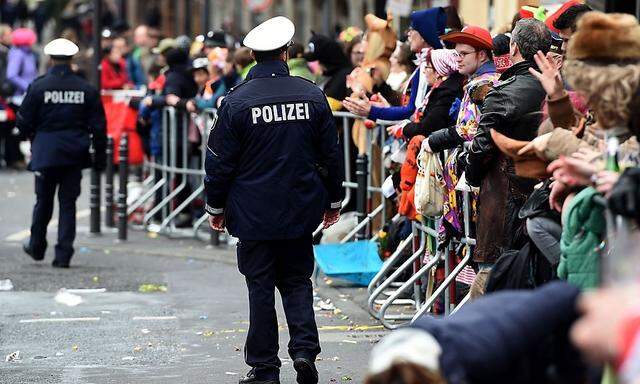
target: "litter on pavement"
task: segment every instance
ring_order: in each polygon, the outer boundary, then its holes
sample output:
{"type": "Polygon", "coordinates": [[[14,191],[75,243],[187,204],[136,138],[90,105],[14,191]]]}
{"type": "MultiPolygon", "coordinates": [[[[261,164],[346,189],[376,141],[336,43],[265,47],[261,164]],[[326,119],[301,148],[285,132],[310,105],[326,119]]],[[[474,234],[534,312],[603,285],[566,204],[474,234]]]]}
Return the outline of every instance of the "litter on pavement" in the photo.
{"type": "Polygon", "coordinates": [[[106,288],[97,288],[93,289],[66,289],[66,292],[74,294],[87,294],[102,293],[106,292],[106,288]]]}
{"type": "Polygon", "coordinates": [[[76,306],[83,302],[83,300],[81,296],[69,292],[63,288],[58,291],[58,292],[54,298],[55,301],[61,304],[69,306],[76,306]]]}
{"type": "Polygon", "coordinates": [[[20,360],[20,351],[16,351],[7,355],[5,359],[5,362],[10,362],[18,360],[20,360]]]}
{"type": "Polygon", "coordinates": [[[0,280],[0,291],[9,291],[13,290],[14,287],[12,281],[9,279],[3,279],[5,280],[0,280]]]}
{"type": "Polygon", "coordinates": [[[167,290],[167,286],[162,284],[141,284],[139,287],[138,291],[143,293],[162,292],[166,292],[167,290]]]}

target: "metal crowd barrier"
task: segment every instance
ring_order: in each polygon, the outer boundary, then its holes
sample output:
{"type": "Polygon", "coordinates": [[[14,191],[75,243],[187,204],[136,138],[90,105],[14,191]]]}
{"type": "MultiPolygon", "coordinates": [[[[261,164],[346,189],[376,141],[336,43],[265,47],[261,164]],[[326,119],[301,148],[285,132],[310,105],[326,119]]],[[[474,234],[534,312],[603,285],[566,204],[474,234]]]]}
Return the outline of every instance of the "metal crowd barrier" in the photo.
{"type": "MultiPolygon", "coordinates": [[[[188,228],[176,228],[176,219],[180,214],[187,211],[196,199],[204,199],[204,161],[206,157],[208,135],[215,118],[216,110],[207,110],[197,116],[203,126],[201,142],[196,154],[187,154],[190,143],[188,139],[190,124],[194,124],[193,115],[179,111],[172,107],[165,107],[162,111],[161,127],[162,155],[146,159],[142,167],[144,178],[140,185],[142,192],[128,201],[126,205],[126,216],[130,218],[137,213],[142,215],[140,223],[128,225],[135,229],[141,229],[174,237],[182,237],[210,238],[213,244],[219,244],[218,232],[210,232],[207,237],[201,233],[202,228],[207,222],[208,215],[202,211],[201,215],[193,219],[192,225],[188,228]],[[176,200],[180,194],[188,194],[179,201],[176,200]],[[190,182],[192,177],[198,182],[190,182]]],[[[339,121],[344,154],[345,194],[342,206],[347,206],[354,198],[359,199],[358,203],[360,220],[357,227],[342,242],[361,236],[369,239],[371,233],[376,234],[379,228],[372,228],[372,224],[378,216],[382,225],[386,220],[386,204],[381,187],[373,184],[373,172],[379,172],[379,185],[384,180],[385,174],[383,156],[378,156],[380,160],[377,164],[372,161],[375,143],[384,143],[386,135],[385,123],[379,124],[373,129],[367,129],[367,147],[364,155],[359,158],[358,181],[352,177],[351,127],[356,116],[345,112],[335,112],[335,116],[339,121]],[[375,207],[371,207],[372,197],[377,194],[381,202],[375,207]],[[358,195],[357,191],[366,191],[358,195]]],[[[113,213],[114,201],[113,165],[111,161],[106,172],[107,210],[106,227],[114,227],[113,213]]],[[[319,227],[313,235],[317,234],[323,229],[319,227]]],[[[112,94],[103,90],[103,95],[112,94]]],[[[118,92],[113,97],[123,96],[118,92]]],[[[113,152],[112,143],[109,151],[113,152]]],[[[132,97],[127,93],[124,97],[132,97]]]]}
{"type": "MultiPolygon", "coordinates": [[[[475,239],[470,237],[471,229],[471,199],[470,192],[463,190],[464,234],[461,239],[452,239],[444,250],[438,253],[438,235],[435,227],[437,222],[436,218],[428,218],[422,222],[412,222],[412,234],[402,241],[394,252],[384,263],[381,269],[368,286],[369,299],[367,308],[372,316],[380,321],[382,325],[389,329],[394,329],[408,322],[412,322],[429,311],[439,297],[444,296],[444,315],[450,315],[452,308],[452,301],[450,295],[450,288],[458,275],[470,262],[472,253],[470,248],[475,245],[475,239]],[[441,261],[444,265],[444,280],[433,292],[423,296],[424,279],[429,280],[431,274],[441,261]],[[451,270],[450,254],[453,250],[457,255],[463,248],[466,256],[451,270]],[[429,261],[424,263],[422,259],[425,255],[428,241],[432,244],[433,255],[429,261]],[[409,246],[413,246],[411,255],[400,264],[404,252],[409,246]],[[408,270],[411,276],[405,281],[399,280],[408,270]],[[401,298],[406,293],[411,293],[412,299],[401,298]],[[388,313],[395,307],[401,309],[395,313],[388,313]]],[[[468,295],[457,306],[464,304],[469,299],[468,295]]],[[[430,288],[435,282],[429,281],[426,285],[430,288]]]]}

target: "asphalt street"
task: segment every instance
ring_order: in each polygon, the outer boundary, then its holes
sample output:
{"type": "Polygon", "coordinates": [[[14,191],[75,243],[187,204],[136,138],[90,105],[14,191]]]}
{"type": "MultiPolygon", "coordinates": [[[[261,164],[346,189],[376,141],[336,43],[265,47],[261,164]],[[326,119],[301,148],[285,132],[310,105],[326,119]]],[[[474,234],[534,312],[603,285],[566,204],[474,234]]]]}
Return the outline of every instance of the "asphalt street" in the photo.
{"type": "MultiPolygon", "coordinates": [[[[212,247],[193,239],[173,239],[132,230],[128,242],[117,242],[115,234],[107,230],[99,237],[88,236],[88,174],[83,180],[84,185],[78,208],[79,219],[76,252],[70,270],[60,270],[51,268],[52,245],[43,262],[35,262],[22,253],[21,242],[27,238],[33,201],[33,175],[0,170],[0,275],[0,280],[10,279],[14,287],[9,291],[0,291],[0,383],[235,383],[248,370],[243,361],[243,345],[248,323],[248,308],[246,286],[235,265],[235,249],[212,247]],[[19,359],[5,362],[5,356],[18,351],[19,359]],[[71,300],[80,298],[81,302],[73,306],[71,300]]],[[[321,383],[362,383],[370,349],[385,333],[351,297],[362,297],[362,288],[342,288],[339,292],[320,279],[316,291],[318,300],[330,300],[337,310],[320,310],[316,312],[323,351],[317,362],[321,383]]],[[[282,369],[281,383],[295,383],[295,374],[286,351],[288,336],[283,310],[279,309],[282,369]]],[[[49,245],[55,244],[55,220],[50,227],[49,245]]]]}

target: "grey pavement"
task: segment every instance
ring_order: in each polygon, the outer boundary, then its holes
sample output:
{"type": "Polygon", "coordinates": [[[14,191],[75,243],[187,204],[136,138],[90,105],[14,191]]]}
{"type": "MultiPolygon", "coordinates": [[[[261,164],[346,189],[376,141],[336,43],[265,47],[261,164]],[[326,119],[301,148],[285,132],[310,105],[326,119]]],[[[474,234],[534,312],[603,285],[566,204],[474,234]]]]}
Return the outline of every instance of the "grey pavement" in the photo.
{"type": "MultiPolygon", "coordinates": [[[[248,324],[247,294],[243,278],[236,269],[234,248],[212,247],[193,239],[171,239],[139,231],[130,231],[130,240],[117,243],[115,234],[105,230],[102,236],[94,237],[87,234],[87,190],[85,186],[79,202],[79,231],[72,268],[65,270],[51,269],[52,246],[43,262],[35,262],[22,253],[21,242],[27,236],[33,195],[33,175],[0,170],[0,181],[4,187],[0,192],[0,279],[11,279],[15,289],[0,293],[0,383],[235,383],[248,369],[243,363],[242,350],[248,324]],[[57,302],[55,298],[61,288],[86,290],[74,293],[82,298],[82,302],[74,307],[57,302]],[[139,292],[142,284],[167,288],[164,292],[139,292]],[[5,362],[4,356],[20,350],[20,360],[5,362]]],[[[338,311],[316,311],[323,351],[317,363],[321,375],[320,383],[362,382],[370,348],[385,333],[361,307],[363,303],[350,298],[363,296],[363,290],[344,286],[337,289],[318,278],[317,299],[331,299],[338,311]]],[[[283,311],[278,303],[282,362],[281,383],[295,383],[295,374],[286,351],[288,336],[283,311]]],[[[49,244],[55,244],[55,225],[50,227],[49,244]]]]}

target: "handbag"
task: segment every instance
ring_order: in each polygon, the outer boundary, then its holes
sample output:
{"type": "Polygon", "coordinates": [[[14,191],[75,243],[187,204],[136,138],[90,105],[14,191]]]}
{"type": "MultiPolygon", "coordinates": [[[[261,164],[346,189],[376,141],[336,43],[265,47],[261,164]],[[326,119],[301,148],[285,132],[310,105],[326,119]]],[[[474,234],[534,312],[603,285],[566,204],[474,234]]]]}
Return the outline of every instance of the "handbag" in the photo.
{"type": "Polygon", "coordinates": [[[444,207],[444,190],[443,167],[437,154],[431,153],[421,149],[417,159],[418,172],[414,188],[416,211],[424,216],[442,216],[444,207]]]}

